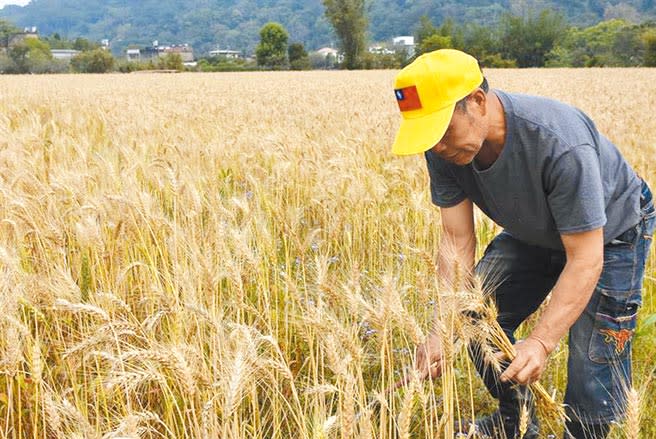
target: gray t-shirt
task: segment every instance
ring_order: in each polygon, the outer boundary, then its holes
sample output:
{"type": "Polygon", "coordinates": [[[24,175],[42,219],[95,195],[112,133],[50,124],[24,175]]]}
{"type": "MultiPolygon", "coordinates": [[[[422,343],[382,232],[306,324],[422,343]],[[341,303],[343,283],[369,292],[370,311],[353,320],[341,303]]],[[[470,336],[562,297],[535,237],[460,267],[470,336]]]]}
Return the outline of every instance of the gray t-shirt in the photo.
{"type": "Polygon", "coordinates": [[[547,98],[507,93],[494,89],[504,108],[507,126],[505,145],[499,157],[489,168],[480,171],[474,162],[462,167],[445,161],[429,150],[425,153],[430,177],[432,202],[441,207],[452,207],[468,197],[489,217],[516,238],[529,244],[555,249],[563,249],[560,234],[588,231],[603,226],[605,244],[640,221],[639,198],[641,181],[612,143],[598,132],[592,120],[579,110],[563,103],[547,98]]]}

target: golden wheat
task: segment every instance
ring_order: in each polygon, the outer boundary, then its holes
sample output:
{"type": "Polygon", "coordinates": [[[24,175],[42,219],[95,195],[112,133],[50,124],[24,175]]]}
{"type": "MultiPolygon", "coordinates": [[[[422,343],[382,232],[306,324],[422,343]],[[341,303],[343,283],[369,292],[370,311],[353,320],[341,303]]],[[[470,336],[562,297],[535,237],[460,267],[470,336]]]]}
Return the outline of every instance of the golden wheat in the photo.
{"type": "MultiPolygon", "coordinates": [[[[494,310],[488,309],[486,324],[474,327],[461,311],[482,311],[480,299],[435,277],[434,259],[440,226],[439,211],[431,206],[425,165],[421,157],[394,157],[388,152],[400,118],[391,90],[395,72],[242,73],[242,74],[0,76],[0,331],[0,438],[185,438],[260,439],[352,437],[389,439],[394,437],[445,438],[452,435],[454,418],[485,415],[494,406],[473,374],[464,347],[469,338],[495,339],[494,310]],[[416,344],[432,329],[441,335],[447,360],[442,378],[392,391],[412,366],[416,344]],[[446,318],[436,329],[430,326],[435,305],[446,318]]],[[[654,72],[648,69],[494,70],[486,72],[493,87],[554,97],[583,108],[618,146],[641,175],[655,184],[656,120],[652,117],[654,72]]],[[[654,329],[641,323],[634,344],[635,386],[643,403],[627,417],[654,418],[654,384],[650,382],[654,329]]],[[[560,399],[563,393],[567,350],[564,344],[550,362],[542,383],[560,399]]],[[[476,211],[480,253],[499,228],[476,211]]],[[[642,314],[654,314],[654,264],[649,262],[642,314]]],[[[654,437],[656,429],[644,422],[639,433],[629,422],[622,433],[632,437],[654,437]]],[[[490,367],[499,367],[495,349],[484,344],[490,367]]],[[[560,424],[546,424],[545,433],[559,434],[560,424]]],[[[465,272],[455,282],[465,286],[465,272]]]]}

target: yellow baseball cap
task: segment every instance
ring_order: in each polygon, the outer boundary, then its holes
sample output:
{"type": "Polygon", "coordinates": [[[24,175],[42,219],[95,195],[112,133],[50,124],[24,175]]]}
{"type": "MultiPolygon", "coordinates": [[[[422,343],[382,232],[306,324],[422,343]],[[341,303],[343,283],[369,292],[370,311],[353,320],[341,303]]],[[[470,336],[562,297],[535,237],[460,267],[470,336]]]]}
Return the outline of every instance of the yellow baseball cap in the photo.
{"type": "Polygon", "coordinates": [[[456,103],[467,96],[479,87],[483,81],[483,75],[475,58],[463,52],[452,49],[440,49],[420,56],[397,75],[394,86],[396,98],[403,118],[392,148],[393,154],[402,155],[422,153],[433,147],[442,139],[452,117],[456,103]]]}

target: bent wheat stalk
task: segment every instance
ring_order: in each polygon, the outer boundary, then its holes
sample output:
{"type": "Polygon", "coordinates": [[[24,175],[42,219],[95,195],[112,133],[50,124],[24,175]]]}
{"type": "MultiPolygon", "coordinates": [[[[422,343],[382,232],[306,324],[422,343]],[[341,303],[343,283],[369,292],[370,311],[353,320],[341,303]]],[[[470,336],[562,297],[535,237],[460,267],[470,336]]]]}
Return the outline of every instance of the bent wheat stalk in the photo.
{"type": "MultiPolygon", "coordinates": [[[[562,405],[557,403],[540,382],[536,382],[529,384],[529,388],[536,398],[536,407],[543,415],[549,419],[554,419],[563,423],[569,420],[562,405]]],[[[496,318],[487,318],[485,323],[489,325],[491,330],[489,332],[490,340],[503,354],[507,358],[511,361],[516,357],[516,352],[514,347],[499,324],[496,318]]],[[[487,308],[494,305],[486,305],[487,308]]]]}

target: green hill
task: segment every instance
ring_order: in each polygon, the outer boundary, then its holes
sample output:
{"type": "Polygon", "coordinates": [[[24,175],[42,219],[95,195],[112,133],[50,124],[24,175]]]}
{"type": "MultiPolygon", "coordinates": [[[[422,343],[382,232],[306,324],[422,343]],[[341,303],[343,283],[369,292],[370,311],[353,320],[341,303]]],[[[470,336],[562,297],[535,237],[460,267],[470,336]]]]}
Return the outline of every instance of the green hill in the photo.
{"type": "MultiPolygon", "coordinates": [[[[33,0],[26,7],[8,6],[0,10],[0,18],[8,19],[20,26],[37,26],[42,34],[58,33],[69,38],[80,36],[95,40],[110,39],[114,50],[118,52],[130,44],[146,45],[155,39],[164,44],[189,43],[200,53],[216,47],[227,48],[251,52],[258,41],[258,30],[267,21],[278,21],[288,29],[291,41],[302,41],[310,50],[337,42],[324,16],[321,0],[84,0],[33,0]]],[[[428,15],[437,25],[449,16],[460,22],[469,22],[489,25],[495,23],[504,12],[523,14],[547,8],[562,12],[572,24],[590,25],[606,18],[622,18],[635,21],[645,20],[655,16],[656,8],[653,0],[441,0],[371,0],[368,9],[371,41],[383,41],[393,36],[412,34],[422,15],[428,15]]]]}

